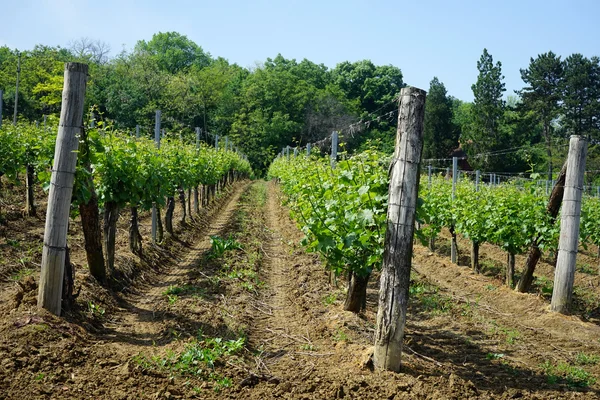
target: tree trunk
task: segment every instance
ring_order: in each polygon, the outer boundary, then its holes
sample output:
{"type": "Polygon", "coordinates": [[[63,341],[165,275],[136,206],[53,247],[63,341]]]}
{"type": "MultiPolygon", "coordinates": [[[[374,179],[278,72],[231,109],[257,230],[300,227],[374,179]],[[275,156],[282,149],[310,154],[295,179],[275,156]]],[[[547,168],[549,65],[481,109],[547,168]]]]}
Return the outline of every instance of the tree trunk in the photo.
{"type": "Polygon", "coordinates": [[[192,214],[191,203],[191,188],[188,188],[187,191],[187,204],[188,214],[191,219],[192,214]]]}
{"type": "Polygon", "coordinates": [[[429,250],[432,252],[436,251],[435,250],[435,242],[436,238],[435,236],[431,236],[429,239],[429,250]]]}
{"type": "Polygon", "coordinates": [[[451,226],[449,230],[450,230],[451,236],[451,261],[456,264],[458,265],[458,252],[457,239],[457,235],[455,230],[453,226],[451,226]]]}
{"type": "Polygon", "coordinates": [[[130,212],[131,210],[129,233],[129,247],[131,252],[140,256],[142,255],[142,237],[139,231],[138,215],[138,211],[137,207],[131,207],[130,212]]]}
{"type": "Polygon", "coordinates": [[[34,181],[35,173],[33,165],[26,165],[26,184],[27,188],[26,201],[26,214],[29,216],[36,216],[36,210],[34,202],[34,181]]]}
{"type": "MultiPolygon", "coordinates": [[[[541,238],[535,238],[530,248],[523,273],[517,285],[516,290],[523,293],[528,291],[533,281],[533,275],[536,266],[541,256],[541,252],[539,246],[541,243],[541,238]]],[[[555,185],[553,188],[547,205],[546,212],[550,215],[552,225],[555,221],[557,216],[563,199],[565,179],[567,170],[567,163],[565,162],[559,174],[555,185]]]]}
{"type": "Polygon", "coordinates": [[[104,220],[104,236],[107,266],[110,275],[114,277],[115,263],[115,253],[116,231],[116,225],[119,215],[119,208],[116,202],[110,201],[105,203],[104,220]]]}
{"type": "Polygon", "coordinates": [[[81,220],[82,228],[84,235],[84,243],[90,274],[100,282],[104,283],[106,279],[105,259],[103,252],[100,216],[98,205],[98,199],[92,185],[92,193],[90,199],[87,204],[80,204],[79,209],[81,220]]]}
{"type": "Polygon", "coordinates": [[[471,267],[473,271],[474,272],[479,273],[480,271],[479,258],[479,243],[475,241],[472,242],[471,253],[471,267]]]}
{"type": "Polygon", "coordinates": [[[187,213],[186,210],[186,203],[185,192],[181,186],[179,186],[177,190],[178,191],[178,195],[182,210],[182,213],[181,222],[184,223],[186,218],[187,213]]]}
{"type": "Polygon", "coordinates": [[[156,238],[157,243],[161,243],[163,241],[164,235],[161,213],[160,209],[157,205],[156,209],[157,217],[157,240],[156,238]]]}
{"type": "Polygon", "coordinates": [[[67,244],[65,252],[65,266],[63,278],[62,300],[62,304],[61,308],[64,310],[70,309],[74,303],[74,288],[75,270],[74,265],[70,261],[70,250],[67,244]]]}
{"type": "Polygon", "coordinates": [[[514,283],[515,265],[515,254],[511,253],[508,253],[507,261],[506,278],[506,285],[511,288],[512,288],[514,283]]]}
{"type": "Polygon", "coordinates": [[[175,200],[173,196],[171,196],[167,198],[167,206],[165,214],[165,226],[166,230],[169,234],[173,235],[173,224],[172,222],[173,218],[173,214],[175,206],[175,200]]]}
{"type": "Polygon", "coordinates": [[[198,214],[199,213],[200,205],[199,190],[198,186],[195,186],[193,190],[194,202],[194,208],[195,214],[198,214]]]}
{"type": "Polygon", "coordinates": [[[350,311],[356,313],[360,312],[366,308],[366,292],[370,274],[363,276],[359,275],[354,272],[351,273],[351,278],[348,283],[348,290],[346,299],[344,305],[344,311],[350,311]]]}

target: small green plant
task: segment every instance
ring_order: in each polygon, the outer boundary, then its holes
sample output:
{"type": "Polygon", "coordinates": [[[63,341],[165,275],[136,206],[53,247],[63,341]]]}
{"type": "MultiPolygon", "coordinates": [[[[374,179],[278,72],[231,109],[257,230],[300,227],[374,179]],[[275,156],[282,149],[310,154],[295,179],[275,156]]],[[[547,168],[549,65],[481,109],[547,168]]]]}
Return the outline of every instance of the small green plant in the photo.
{"type": "Polygon", "coordinates": [[[493,291],[497,289],[497,286],[496,286],[492,284],[489,284],[485,286],[485,290],[486,289],[489,291],[493,291]]]}
{"type": "Polygon", "coordinates": [[[333,339],[336,341],[348,341],[348,337],[346,333],[342,328],[338,328],[333,336],[333,339]]]}
{"type": "Polygon", "coordinates": [[[600,356],[596,355],[588,355],[582,352],[581,352],[576,355],[576,357],[575,361],[577,365],[595,365],[599,363],[600,361],[600,356]]]}
{"type": "Polygon", "coordinates": [[[553,281],[550,280],[544,277],[541,277],[541,276],[536,278],[536,282],[537,284],[540,288],[541,294],[545,296],[551,296],[553,291],[553,281]]]}
{"type": "Polygon", "coordinates": [[[105,313],[105,309],[102,307],[95,304],[91,301],[88,301],[87,306],[88,304],[88,312],[93,316],[99,317],[103,317],[105,313]]]}
{"type": "Polygon", "coordinates": [[[13,239],[7,238],[6,241],[8,245],[14,248],[19,248],[21,243],[20,242],[18,239],[13,239]]]}
{"type": "Polygon", "coordinates": [[[46,375],[42,372],[38,373],[34,378],[34,380],[38,381],[42,381],[45,377],[46,375]]]}
{"type": "Polygon", "coordinates": [[[547,380],[549,384],[564,383],[570,387],[581,387],[579,388],[587,387],[595,383],[596,379],[589,373],[581,368],[575,367],[567,363],[561,362],[557,364],[553,364],[546,360],[540,367],[542,368],[547,377],[547,380]]]}
{"type": "Polygon", "coordinates": [[[30,276],[33,274],[34,270],[30,268],[23,268],[11,276],[11,280],[15,281],[15,282],[19,281],[28,276],[30,276]]]}
{"type": "Polygon", "coordinates": [[[167,298],[170,305],[172,305],[176,303],[178,299],[178,296],[176,295],[167,295],[167,298]]]}
{"type": "Polygon", "coordinates": [[[242,245],[231,235],[227,239],[222,238],[217,235],[210,236],[211,246],[211,252],[209,256],[211,258],[219,258],[223,256],[227,251],[237,249],[241,249],[242,245]]]}
{"type": "Polygon", "coordinates": [[[315,350],[315,346],[312,344],[307,343],[300,346],[301,349],[307,351],[313,351],[315,350]]]}
{"type": "Polygon", "coordinates": [[[450,311],[452,308],[452,302],[449,297],[441,295],[438,288],[426,282],[414,282],[409,289],[409,297],[418,300],[422,308],[427,312],[431,312],[435,314],[444,313],[450,311]]]}
{"type": "Polygon", "coordinates": [[[590,264],[585,263],[583,264],[578,264],[576,267],[577,272],[585,273],[591,275],[598,275],[598,268],[596,267],[591,266],[590,264]]]}
{"type": "Polygon", "coordinates": [[[326,306],[334,304],[337,300],[337,298],[338,294],[335,292],[327,295],[323,298],[323,302],[326,306]]]}
{"type": "Polygon", "coordinates": [[[496,360],[500,359],[504,357],[504,354],[500,353],[487,353],[486,355],[486,359],[491,360],[496,360]]]}

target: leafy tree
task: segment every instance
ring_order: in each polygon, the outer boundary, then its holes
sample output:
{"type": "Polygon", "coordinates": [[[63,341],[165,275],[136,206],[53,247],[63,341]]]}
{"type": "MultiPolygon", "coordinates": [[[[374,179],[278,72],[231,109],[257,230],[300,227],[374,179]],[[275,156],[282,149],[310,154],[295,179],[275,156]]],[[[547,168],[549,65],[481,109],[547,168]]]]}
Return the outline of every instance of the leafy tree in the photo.
{"type": "Polygon", "coordinates": [[[206,66],[210,64],[211,60],[210,54],[204,52],[202,48],[185,36],[175,32],[160,32],[153,35],[152,39],[147,42],[143,40],[139,41],[135,47],[134,53],[139,54],[147,54],[154,60],[160,69],[169,73],[174,74],[180,71],[189,69],[193,65],[200,67],[206,66]]]}
{"type": "Polygon", "coordinates": [[[538,55],[536,59],[531,58],[529,68],[520,70],[522,79],[527,85],[522,90],[517,92],[522,98],[522,108],[525,113],[529,112],[533,112],[534,118],[541,123],[543,135],[546,147],[546,152],[548,159],[548,180],[552,180],[552,134],[553,132],[552,121],[558,117],[560,109],[559,104],[561,99],[562,81],[564,73],[563,63],[560,58],[550,51],[550,52],[538,55]]]}
{"type": "Polygon", "coordinates": [[[430,83],[430,86],[426,101],[425,111],[424,132],[424,141],[423,158],[444,158],[449,156],[453,149],[458,146],[458,137],[459,131],[453,122],[452,101],[447,95],[447,91],[443,83],[439,81],[435,76],[430,83]]]}

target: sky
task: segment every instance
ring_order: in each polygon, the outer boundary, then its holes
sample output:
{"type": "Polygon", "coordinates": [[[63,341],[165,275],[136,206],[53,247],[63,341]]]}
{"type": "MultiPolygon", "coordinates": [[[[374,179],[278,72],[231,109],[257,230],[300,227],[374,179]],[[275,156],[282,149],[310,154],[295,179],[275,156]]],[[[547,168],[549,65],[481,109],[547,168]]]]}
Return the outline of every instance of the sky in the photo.
{"type": "Polygon", "coordinates": [[[501,64],[507,90],[505,95],[512,95],[524,86],[519,70],[528,66],[531,57],[551,50],[564,58],[573,53],[580,53],[587,57],[600,56],[600,0],[444,0],[423,0],[419,1],[391,0],[301,0],[244,0],[140,0],[0,0],[0,45],[21,50],[31,49],[37,44],[67,47],[71,41],[84,37],[105,42],[110,45],[112,57],[123,50],[131,50],[138,40],[150,40],[154,33],[172,31],[185,35],[214,57],[223,57],[244,67],[252,67],[280,53],[286,58],[300,60],[304,59],[333,68],[340,62],[369,59],[376,65],[393,65],[402,69],[405,83],[427,90],[434,75],[446,86],[448,94],[465,101],[473,101],[471,86],[477,79],[477,63],[484,48],[501,64]]]}

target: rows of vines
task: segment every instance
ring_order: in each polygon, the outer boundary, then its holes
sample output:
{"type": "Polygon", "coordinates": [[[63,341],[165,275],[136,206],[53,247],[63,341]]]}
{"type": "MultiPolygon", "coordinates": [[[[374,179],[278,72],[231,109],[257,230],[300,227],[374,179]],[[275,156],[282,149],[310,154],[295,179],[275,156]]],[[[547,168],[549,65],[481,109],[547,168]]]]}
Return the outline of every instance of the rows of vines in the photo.
{"type": "MultiPolygon", "coordinates": [[[[231,181],[235,177],[248,176],[252,173],[248,161],[236,152],[216,149],[205,145],[196,146],[177,137],[164,137],[159,147],[150,139],[133,137],[127,134],[111,130],[88,129],[81,132],[77,170],[72,202],[74,212],[81,212],[83,222],[87,204],[94,203],[92,208],[104,210],[104,236],[107,256],[106,265],[111,273],[114,267],[114,237],[116,233],[116,224],[120,210],[129,207],[132,215],[130,238],[130,248],[137,253],[141,253],[141,239],[137,226],[137,210],[149,210],[155,204],[159,209],[166,206],[165,228],[172,234],[171,218],[176,196],[180,199],[185,214],[185,191],[188,190],[188,203],[192,188],[197,196],[199,186],[207,191],[203,197],[213,196],[217,186],[231,181]]],[[[36,177],[38,184],[47,188],[50,181],[57,127],[41,128],[31,124],[22,123],[15,126],[6,124],[0,130],[0,176],[5,176],[7,180],[19,181],[19,174],[25,172],[28,177],[27,190],[34,184],[32,177],[36,177]]],[[[30,190],[24,191],[27,209],[35,206],[30,190]]],[[[97,270],[98,277],[103,278],[103,267],[97,270]]],[[[90,266],[93,275],[95,270],[90,266]]]]}
{"type": "MultiPolygon", "coordinates": [[[[389,158],[379,153],[368,151],[337,163],[332,170],[329,159],[315,156],[279,157],[271,165],[268,176],[278,179],[293,216],[306,235],[305,244],[309,249],[320,253],[326,262],[327,267],[337,274],[349,274],[349,288],[345,309],[358,311],[364,298],[362,292],[373,269],[380,267],[383,248],[387,202],[389,158]]],[[[470,179],[462,179],[457,184],[454,200],[452,194],[452,181],[440,176],[421,180],[417,216],[419,224],[418,237],[433,247],[437,236],[444,227],[472,241],[472,266],[479,271],[478,250],[483,243],[494,244],[507,252],[507,284],[513,285],[515,255],[525,253],[536,238],[542,251],[556,253],[561,221],[553,222],[546,212],[548,198],[543,189],[527,182],[509,183],[498,186],[476,185],[470,179]]],[[[600,198],[584,197],[580,234],[582,244],[600,245],[600,198]]]]}

